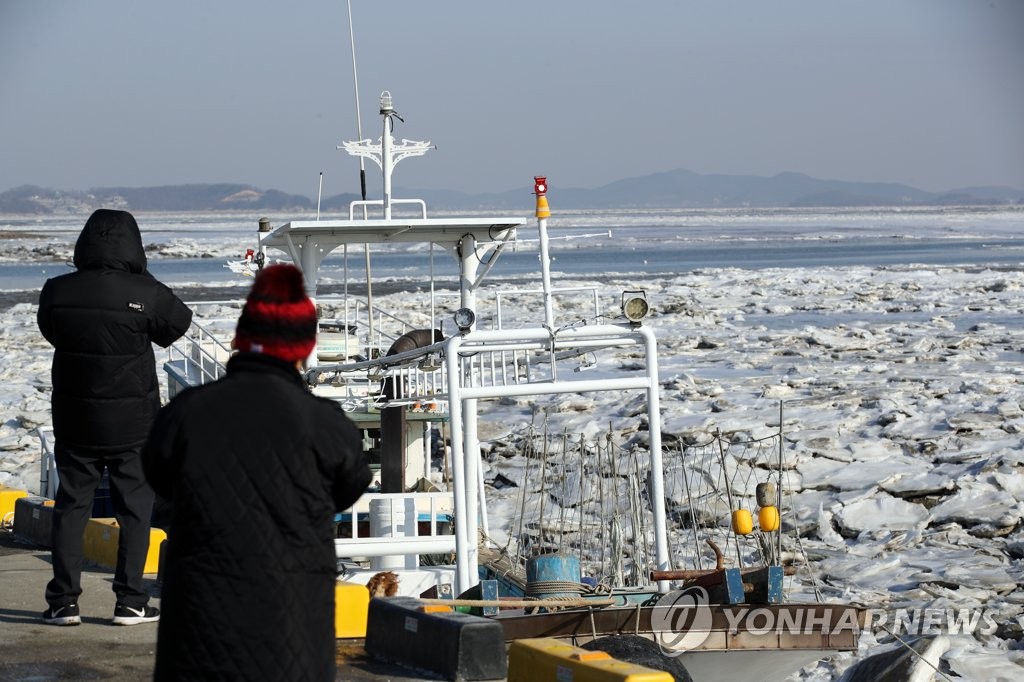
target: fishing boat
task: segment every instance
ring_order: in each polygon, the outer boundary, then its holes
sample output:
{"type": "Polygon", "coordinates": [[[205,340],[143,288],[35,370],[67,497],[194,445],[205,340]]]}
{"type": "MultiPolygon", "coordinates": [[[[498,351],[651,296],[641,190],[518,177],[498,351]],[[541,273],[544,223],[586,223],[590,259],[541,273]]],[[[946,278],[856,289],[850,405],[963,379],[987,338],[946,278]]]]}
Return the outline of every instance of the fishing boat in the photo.
{"type": "MultiPolygon", "coordinates": [[[[393,138],[395,111],[390,93],[381,95],[382,137],[343,143],[344,150],[381,167],[382,199],[352,201],[347,215],[273,224],[259,219],[253,245],[232,269],[249,275],[273,258],[297,264],[320,311],[320,333],[304,376],[313,393],[338,401],[360,430],[377,475],[373,486],[354,507],[337,516],[339,580],[367,585],[375,576],[390,575],[391,593],[470,606],[503,626],[507,641],[544,636],[580,645],[628,635],[654,642],[665,657],[679,658],[695,680],[782,679],[827,655],[856,649],[865,613],[853,605],[821,603],[800,586],[797,535],[785,536],[794,502],[788,499],[781,413],[776,432],[758,438],[713,432],[702,442],[662,433],[657,333],[650,317],[654,305],[641,288],[607,291],[598,286],[562,288],[553,285],[547,178],[534,177],[535,229],[522,217],[487,214],[431,217],[423,200],[392,197],[392,173],[399,160],[426,154],[431,142],[393,138]],[[374,298],[373,254],[396,248],[422,253],[431,275],[401,295],[404,312],[380,308],[374,298]],[[593,408],[586,395],[616,395],[617,414],[592,414],[586,433],[559,432],[556,419],[507,418],[502,438],[481,438],[482,405],[526,406],[535,415],[593,408]],[[516,249],[536,250],[538,269],[532,282],[487,281],[503,253],[516,249]],[[319,269],[327,257],[364,261],[365,282],[346,277],[341,293],[320,291],[319,269]],[[435,277],[435,257],[455,260],[456,276],[435,277]]],[[[190,333],[170,348],[165,367],[169,394],[222,377],[237,313],[218,319],[205,315],[199,303],[190,333]]]]}

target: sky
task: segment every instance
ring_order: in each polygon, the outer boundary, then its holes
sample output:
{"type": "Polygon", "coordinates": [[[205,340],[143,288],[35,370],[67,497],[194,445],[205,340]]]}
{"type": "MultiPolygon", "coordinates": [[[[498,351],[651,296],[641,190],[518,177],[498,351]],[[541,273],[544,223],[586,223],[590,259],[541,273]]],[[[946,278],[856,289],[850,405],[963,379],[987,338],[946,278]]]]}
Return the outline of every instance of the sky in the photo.
{"type": "MultiPolygon", "coordinates": [[[[358,191],[359,161],[336,148],[344,140],[380,137],[379,93],[388,90],[403,121],[396,122],[395,139],[430,140],[436,147],[424,157],[401,160],[393,175],[395,188],[452,189],[473,193],[529,188],[534,175],[547,175],[550,187],[595,188],[620,179],[679,169],[705,174],[762,175],[798,172],[825,179],[902,183],[933,192],[993,184],[1024,189],[1024,3],[1016,0],[705,0],[636,0],[630,3],[589,0],[486,2],[478,0],[352,0],[361,126],[358,122],[346,0],[179,0],[161,3],[132,0],[0,0],[0,191],[28,184],[63,190],[227,182],[317,197],[322,171],[324,196],[358,191]]],[[[379,170],[368,162],[370,188],[380,187],[379,170]]]]}

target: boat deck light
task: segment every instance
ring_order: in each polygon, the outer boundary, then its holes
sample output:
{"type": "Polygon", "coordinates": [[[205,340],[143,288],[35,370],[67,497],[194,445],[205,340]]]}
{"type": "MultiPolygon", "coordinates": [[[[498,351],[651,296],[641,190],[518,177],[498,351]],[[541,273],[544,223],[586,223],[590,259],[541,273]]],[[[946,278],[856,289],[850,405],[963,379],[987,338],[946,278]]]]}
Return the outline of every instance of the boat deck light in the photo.
{"type": "Polygon", "coordinates": [[[650,308],[644,290],[625,290],[622,295],[622,301],[621,308],[624,316],[633,324],[639,324],[642,319],[648,315],[650,308]]]}
{"type": "Polygon", "coordinates": [[[454,321],[460,332],[466,332],[471,329],[476,320],[475,312],[469,308],[460,308],[454,312],[453,317],[454,321]]]}

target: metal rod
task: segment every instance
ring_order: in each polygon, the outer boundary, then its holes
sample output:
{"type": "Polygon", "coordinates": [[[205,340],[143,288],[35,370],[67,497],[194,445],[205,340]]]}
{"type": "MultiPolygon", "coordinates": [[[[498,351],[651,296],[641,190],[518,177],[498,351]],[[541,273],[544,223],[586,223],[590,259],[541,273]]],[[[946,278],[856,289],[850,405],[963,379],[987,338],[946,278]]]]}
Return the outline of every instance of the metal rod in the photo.
{"type": "MultiPolygon", "coordinates": [[[[360,107],[359,102],[359,93],[354,36],[354,30],[352,17],[351,0],[348,0],[347,4],[348,10],[348,14],[352,63],[354,92],[356,112],[357,134],[357,139],[362,140],[360,107]]],[[[360,156],[360,169],[362,174],[364,170],[364,160],[360,156]]],[[[365,201],[365,181],[363,184],[363,198],[365,201]]]]}
{"type": "MultiPolygon", "coordinates": [[[[725,483],[726,491],[730,509],[730,525],[731,523],[731,514],[738,509],[734,505],[731,493],[731,483],[729,479],[720,433],[716,428],[715,437],[718,448],[725,483]]],[[[737,560],[738,564],[742,569],[742,557],[741,550],[738,539],[738,534],[733,527],[733,533],[737,554],[737,560]]]]}
{"type": "MultiPolygon", "coordinates": [[[[362,140],[358,79],[351,4],[351,0],[347,1],[353,76],[354,98],[356,112],[357,134],[357,139],[362,140]]],[[[365,247],[365,258],[368,308],[371,313],[368,317],[368,339],[372,340],[374,330],[373,326],[372,313],[373,308],[372,295],[369,244],[368,243],[365,247]]],[[[365,160],[360,156],[360,183],[363,201],[366,201],[365,160]]],[[[364,203],[363,208],[365,220],[367,217],[367,209],[364,203]]]]}
{"type": "Polygon", "coordinates": [[[699,540],[697,530],[697,524],[694,509],[694,501],[691,493],[688,472],[685,462],[685,448],[680,444],[679,446],[681,470],[688,502],[691,527],[693,534],[695,548],[697,548],[696,555],[696,561],[697,569],[703,569],[703,565],[702,556],[699,547],[699,540]]]}
{"type": "Polygon", "coordinates": [[[317,215],[316,219],[319,223],[320,218],[321,208],[322,191],[323,181],[323,174],[322,170],[319,174],[319,182],[317,204],[317,215]]]}
{"type": "Polygon", "coordinates": [[[554,319],[550,279],[550,266],[548,250],[548,245],[547,222],[546,218],[538,218],[538,229],[540,237],[539,244],[541,255],[540,261],[541,265],[543,288],[543,293],[545,316],[545,323],[548,329],[554,329],[554,319]]]}
{"type": "Polygon", "coordinates": [[[782,563],[782,521],[781,523],[783,484],[782,486],[783,464],[783,419],[784,415],[783,411],[784,401],[780,400],[779,405],[779,450],[778,473],[777,508],[780,515],[777,543],[777,561],[780,566],[782,563]]]}

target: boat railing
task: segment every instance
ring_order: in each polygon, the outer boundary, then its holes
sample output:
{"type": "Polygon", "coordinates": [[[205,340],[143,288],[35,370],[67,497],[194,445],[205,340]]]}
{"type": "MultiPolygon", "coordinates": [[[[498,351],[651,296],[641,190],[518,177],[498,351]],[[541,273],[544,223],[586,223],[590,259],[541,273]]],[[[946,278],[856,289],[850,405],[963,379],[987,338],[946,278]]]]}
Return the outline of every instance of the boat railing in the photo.
{"type": "MultiPolygon", "coordinates": [[[[378,200],[359,200],[350,202],[349,207],[349,220],[352,221],[356,220],[355,211],[356,207],[362,206],[363,207],[376,206],[383,207],[385,202],[382,199],[378,200]]],[[[410,204],[420,206],[420,218],[427,218],[426,204],[424,200],[418,199],[402,199],[390,198],[389,205],[404,204],[410,204]]]]}
{"type": "MultiPolygon", "coordinates": [[[[443,370],[447,345],[440,343],[393,355],[385,355],[396,339],[410,331],[433,323],[428,319],[415,322],[370,305],[363,298],[324,296],[317,301],[326,317],[337,313],[338,335],[343,337],[341,356],[308,369],[306,378],[319,394],[338,400],[347,411],[375,411],[385,406],[404,406],[427,412],[446,412],[449,378],[443,370]],[[376,339],[367,340],[364,331],[373,328],[376,339]]],[[[534,326],[525,336],[510,329],[511,337],[500,334],[507,325],[523,322],[515,316],[536,308],[531,297],[541,298],[545,292],[539,288],[505,289],[494,292],[492,300],[481,300],[482,324],[505,340],[499,343],[491,339],[461,358],[463,382],[466,387],[503,386],[554,382],[596,367],[599,349],[637,343],[623,326],[599,325],[616,331],[580,339],[575,331],[602,319],[601,301],[597,287],[567,287],[550,290],[564,308],[578,314],[577,321],[554,330],[534,326]]],[[[169,348],[166,370],[171,379],[168,392],[171,398],[181,387],[208,383],[222,377],[231,351],[224,340],[230,332],[215,321],[206,326],[194,321],[188,334],[169,348]]]]}
{"type": "MultiPolygon", "coordinates": [[[[374,306],[372,313],[374,320],[373,328],[376,338],[370,340],[370,347],[376,349],[380,352],[387,352],[387,348],[404,334],[421,326],[383,310],[374,306]]],[[[361,308],[365,311],[363,317],[368,319],[371,313],[365,301],[357,301],[357,314],[356,319],[360,320],[358,312],[361,308]]]]}
{"type": "MultiPolygon", "coordinates": [[[[498,329],[503,328],[505,323],[505,307],[509,298],[513,299],[521,297],[538,297],[542,307],[545,292],[543,288],[532,288],[530,289],[501,289],[495,293],[495,324],[498,329]]],[[[592,307],[588,315],[584,315],[587,319],[596,320],[602,317],[599,291],[598,287],[588,286],[578,287],[554,287],[550,289],[550,293],[564,303],[569,294],[581,295],[590,299],[589,303],[592,307]]]]}
{"type": "Polygon", "coordinates": [[[366,338],[365,343],[361,342],[363,356],[367,358],[374,357],[386,351],[394,341],[407,332],[429,324],[429,320],[424,319],[423,323],[417,323],[390,313],[376,306],[370,307],[366,298],[347,297],[325,296],[316,300],[324,313],[341,313],[336,316],[348,343],[350,333],[354,341],[359,341],[359,332],[372,330],[373,338],[366,338]]]}
{"type": "Polygon", "coordinates": [[[187,386],[201,385],[215,381],[226,374],[226,364],[232,351],[211,329],[197,322],[193,321],[188,332],[167,348],[168,357],[164,367],[169,377],[168,390],[169,397],[173,397],[178,390],[187,386]]]}
{"type": "MultiPolygon", "coordinates": [[[[427,327],[440,328],[439,320],[434,315],[417,315],[418,322],[398,316],[374,306],[371,312],[366,299],[349,297],[348,301],[342,302],[336,297],[328,296],[318,299],[318,303],[327,304],[339,302],[338,311],[358,329],[373,329],[374,338],[366,340],[367,351],[363,356],[369,358],[386,351],[395,340],[411,330],[427,327]]],[[[538,310],[538,306],[542,307],[545,292],[542,288],[502,289],[495,290],[493,300],[489,301],[487,295],[482,293],[478,299],[478,326],[502,329],[510,323],[521,323],[516,317],[517,312],[538,310]],[[509,305],[510,300],[516,303],[514,307],[509,305]]],[[[591,286],[555,287],[548,292],[563,306],[572,309],[579,319],[594,321],[602,320],[603,316],[599,287],[591,286]]],[[[438,291],[433,294],[435,300],[459,296],[458,292],[438,291]]],[[[437,304],[438,310],[447,310],[450,306],[437,304]]]]}
{"type": "Polygon", "coordinates": [[[55,458],[53,429],[49,426],[42,426],[37,429],[37,434],[40,440],[41,448],[39,496],[50,499],[55,499],[59,481],[55,458]]]}
{"type": "MultiPolygon", "coordinates": [[[[548,385],[568,382],[580,383],[582,373],[597,367],[599,351],[611,348],[634,347],[644,343],[629,325],[580,325],[551,330],[543,327],[475,332],[459,337],[459,379],[462,389],[492,388],[514,390],[517,395],[528,395],[530,385],[548,385]]],[[[443,370],[451,339],[394,355],[362,361],[319,366],[306,371],[306,377],[311,385],[322,386],[321,393],[341,401],[347,410],[378,409],[387,406],[409,406],[427,411],[445,411],[450,393],[450,376],[443,370]]],[[[594,378],[589,381],[587,390],[593,390],[608,379],[594,378]]]]}
{"type": "MultiPolygon", "coordinates": [[[[543,309],[543,298],[546,291],[542,288],[517,288],[511,289],[502,287],[490,292],[481,292],[477,299],[477,328],[501,329],[512,324],[521,324],[525,321],[519,318],[525,315],[530,318],[527,322],[536,323],[537,311],[543,309]],[[493,301],[487,294],[493,292],[493,301]]],[[[593,322],[600,321],[603,317],[600,294],[601,290],[598,286],[574,286],[570,287],[552,287],[547,291],[563,310],[572,310],[577,318],[593,322]]],[[[459,297],[459,293],[452,291],[440,291],[433,294],[438,299],[459,297]]]]}
{"type": "Polygon", "coordinates": [[[447,378],[442,369],[443,342],[392,355],[362,361],[320,365],[307,370],[305,375],[308,383],[316,388],[319,394],[339,401],[347,411],[378,409],[385,406],[409,405],[418,401],[422,410],[435,412],[442,409],[438,401],[447,394],[447,378]]]}
{"type": "Polygon", "coordinates": [[[418,556],[426,554],[450,554],[455,552],[455,537],[452,533],[452,518],[453,500],[451,492],[412,492],[408,493],[367,493],[352,507],[338,516],[338,537],[335,541],[336,556],[340,559],[370,560],[371,567],[377,570],[388,568],[415,568],[419,564],[418,556]],[[390,557],[393,561],[377,561],[390,557]]]}
{"type": "Polygon", "coordinates": [[[516,394],[524,394],[528,390],[524,385],[546,383],[581,382],[579,374],[596,367],[598,360],[596,353],[601,350],[642,345],[643,341],[630,326],[581,324],[550,330],[544,327],[534,328],[499,330],[468,335],[459,342],[459,350],[463,388],[474,388],[523,386],[516,394]]]}

